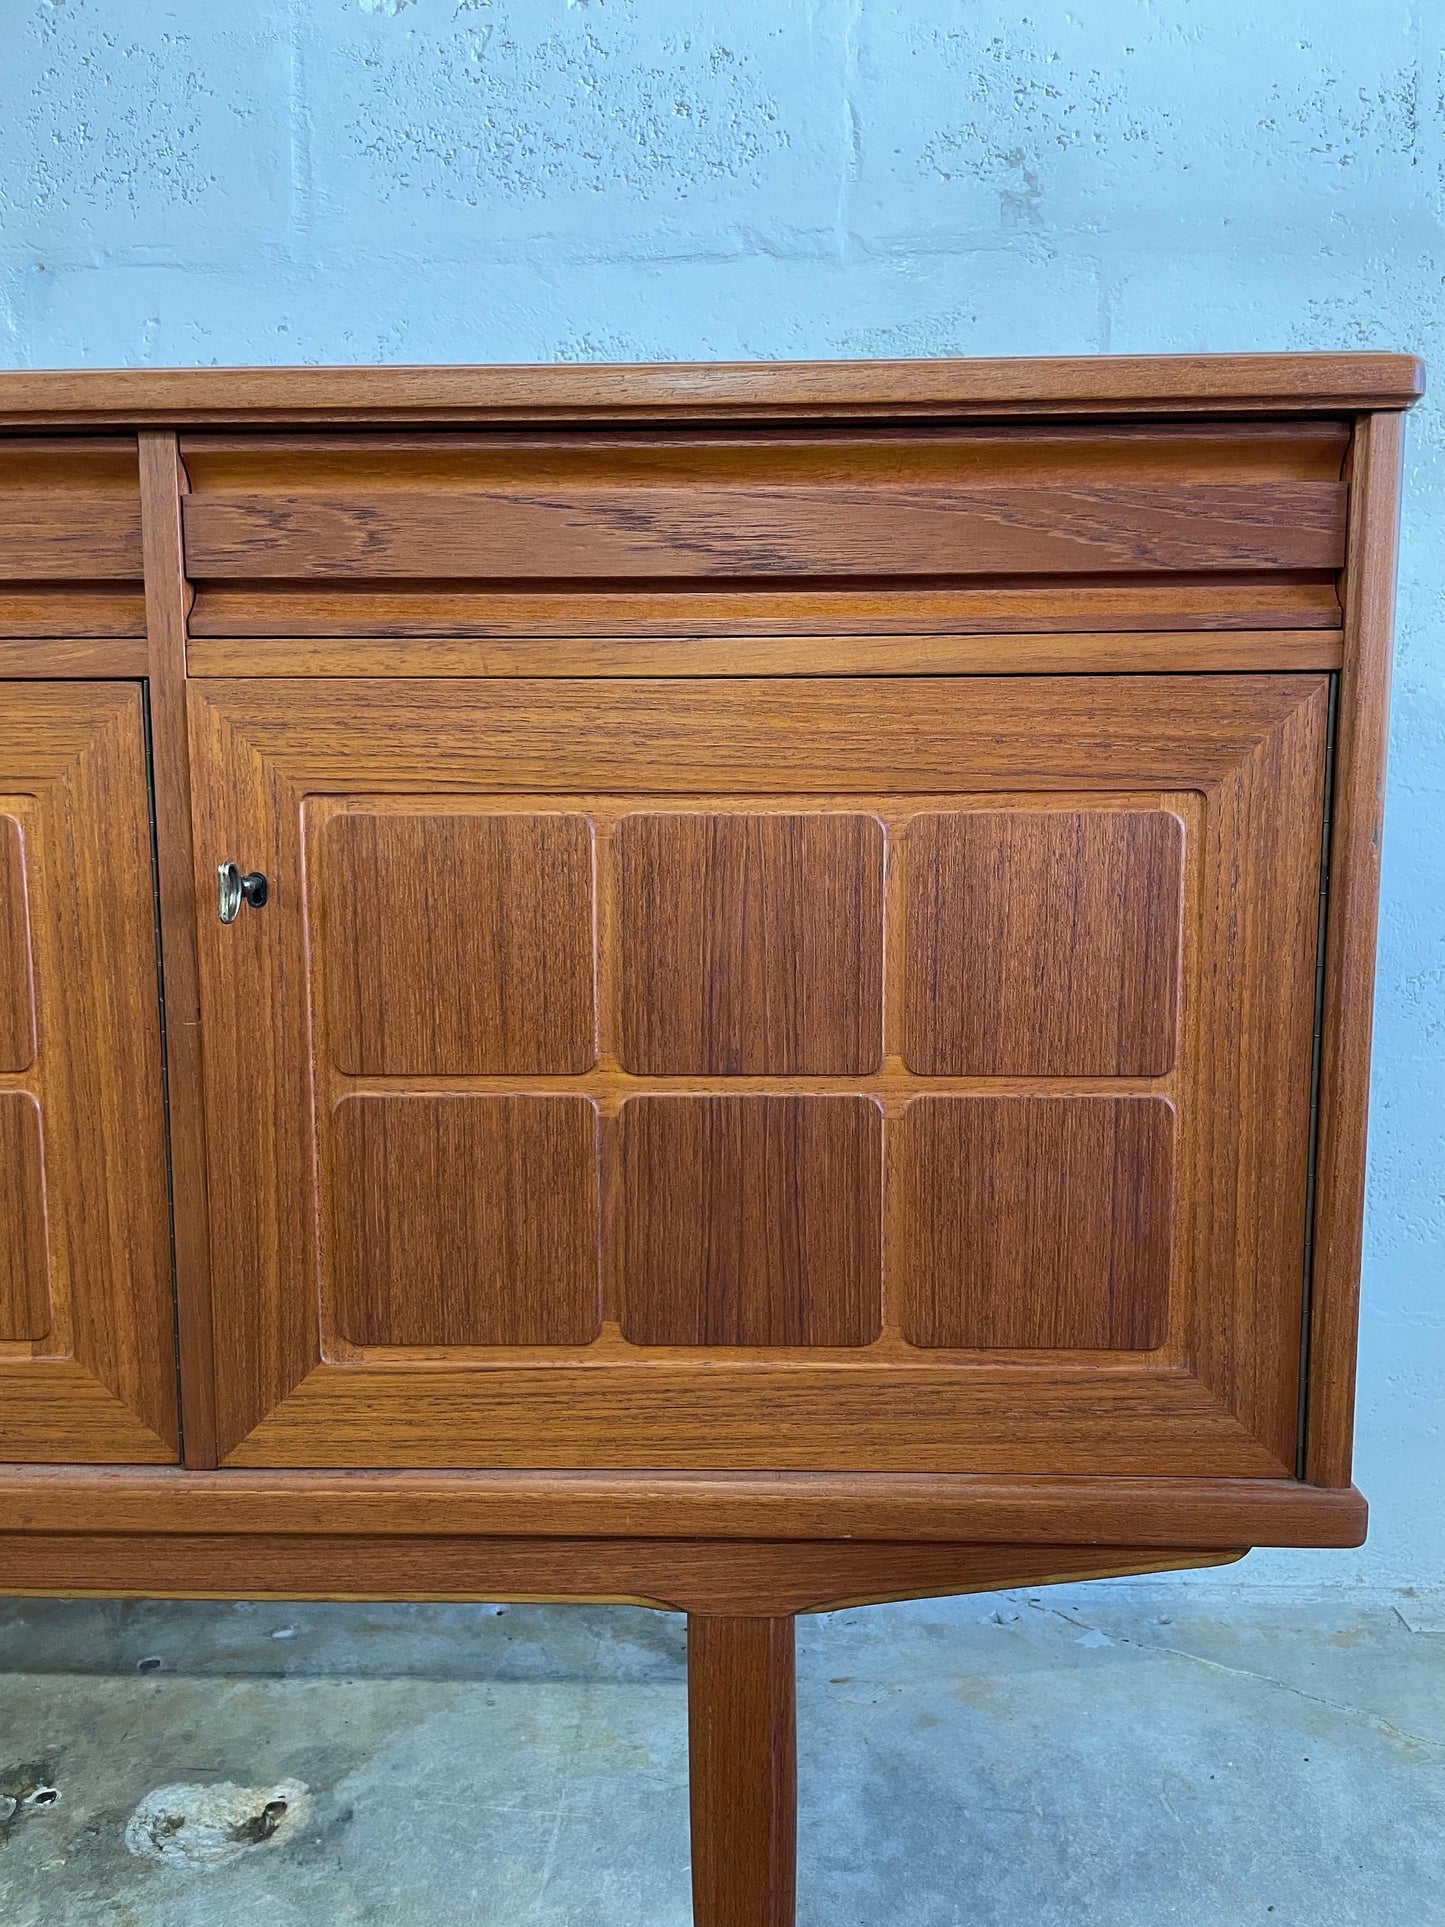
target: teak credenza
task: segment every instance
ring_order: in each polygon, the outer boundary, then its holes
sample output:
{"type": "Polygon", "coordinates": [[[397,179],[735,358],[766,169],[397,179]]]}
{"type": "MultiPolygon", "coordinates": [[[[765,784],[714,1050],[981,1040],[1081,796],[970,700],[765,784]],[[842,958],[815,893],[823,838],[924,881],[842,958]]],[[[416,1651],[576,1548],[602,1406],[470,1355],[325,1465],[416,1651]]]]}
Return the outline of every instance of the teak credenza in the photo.
{"type": "Polygon", "coordinates": [[[780,1927],[794,1918],[792,1615],[839,1604],[1223,1562],[1256,1545],[1355,1546],[1365,1531],[1349,1451],[1401,418],[1422,387],[1413,358],[1357,354],[893,364],[13,373],[0,379],[0,1581],[3,1592],[608,1599],[688,1612],[695,1915],[709,1927],[780,1927]]]}

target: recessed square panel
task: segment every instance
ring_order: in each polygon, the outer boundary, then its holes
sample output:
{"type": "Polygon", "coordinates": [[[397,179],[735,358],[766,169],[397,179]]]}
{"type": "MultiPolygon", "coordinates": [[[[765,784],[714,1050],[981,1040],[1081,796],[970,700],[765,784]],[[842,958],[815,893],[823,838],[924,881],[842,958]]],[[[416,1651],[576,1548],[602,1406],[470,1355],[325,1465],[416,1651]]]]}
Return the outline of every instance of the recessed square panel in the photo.
{"type": "Polygon", "coordinates": [[[906,899],[904,1052],[910,1070],[923,1075],[1161,1075],[1173,1065],[1176,1049],[1185,836],[1180,818],[1162,810],[1059,810],[1044,808],[936,813],[913,819],[904,836],[906,899]]]}
{"type": "Polygon", "coordinates": [[[876,1068],[881,1056],[884,831],[876,818],[861,813],[736,814],[712,813],[630,814],[616,828],[622,1064],[642,1075],[861,1074],[876,1068]]]}
{"type": "Polygon", "coordinates": [[[334,1108],[333,1287],[338,1327],[354,1344],[398,1346],[584,1345],[597,1335],[600,1310],[596,1109],[586,1097],[449,1095],[348,1096],[334,1108]]]}
{"type": "Polygon", "coordinates": [[[881,1319],[881,1111],[872,1099],[847,1096],[655,1097],[631,1098],[621,1110],[621,1323],[624,1336],[639,1344],[746,1346],[859,1346],[877,1337],[881,1319]]]}
{"type": "Polygon", "coordinates": [[[0,813],[0,1070],[16,1073],[27,1069],[33,1060],[35,1037],[32,962],[28,921],[24,842],[20,823],[12,816],[0,813]]]}
{"type": "Polygon", "coordinates": [[[40,1105],[31,1094],[13,1091],[0,1093],[0,1341],[36,1341],[46,1336],[51,1324],[48,1275],[46,1214],[40,1105]]]}
{"type": "Polygon", "coordinates": [[[894,1164],[904,1336],[917,1346],[1010,1350],[1154,1349],[1165,1337],[1173,1219],[1174,1107],[1158,1096],[987,1097],[921,1097],[905,1107],[894,1164]]]}
{"type": "Polygon", "coordinates": [[[353,812],[332,816],[320,838],[322,937],[333,1061],[346,1074],[576,1074],[595,1062],[592,826],[577,813],[353,812]]]}

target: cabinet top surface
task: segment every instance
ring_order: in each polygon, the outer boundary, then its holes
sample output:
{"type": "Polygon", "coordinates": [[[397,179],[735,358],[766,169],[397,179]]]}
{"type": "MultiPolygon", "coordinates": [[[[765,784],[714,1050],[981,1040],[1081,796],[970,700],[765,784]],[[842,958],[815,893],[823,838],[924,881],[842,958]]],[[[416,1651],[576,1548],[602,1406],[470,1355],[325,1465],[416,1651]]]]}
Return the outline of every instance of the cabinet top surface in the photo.
{"type": "Polygon", "coordinates": [[[1373,352],[870,361],[259,368],[0,371],[0,428],[303,423],[345,425],[552,421],[966,419],[1309,413],[1408,408],[1424,393],[1424,366],[1413,355],[1373,352]]]}

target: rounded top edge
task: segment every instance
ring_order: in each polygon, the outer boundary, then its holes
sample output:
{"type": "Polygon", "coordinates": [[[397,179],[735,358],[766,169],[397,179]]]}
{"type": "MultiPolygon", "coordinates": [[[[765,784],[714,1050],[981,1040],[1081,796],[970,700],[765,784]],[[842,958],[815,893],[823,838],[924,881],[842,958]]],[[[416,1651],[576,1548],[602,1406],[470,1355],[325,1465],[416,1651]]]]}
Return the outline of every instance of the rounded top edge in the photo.
{"type": "Polygon", "coordinates": [[[715,363],[311,366],[13,370],[0,372],[0,424],[7,427],[337,425],[692,419],[980,418],[1344,413],[1411,408],[1424,392],[1424,364],[1412,354],[1379,352],[1302,353],[715,363]]]}

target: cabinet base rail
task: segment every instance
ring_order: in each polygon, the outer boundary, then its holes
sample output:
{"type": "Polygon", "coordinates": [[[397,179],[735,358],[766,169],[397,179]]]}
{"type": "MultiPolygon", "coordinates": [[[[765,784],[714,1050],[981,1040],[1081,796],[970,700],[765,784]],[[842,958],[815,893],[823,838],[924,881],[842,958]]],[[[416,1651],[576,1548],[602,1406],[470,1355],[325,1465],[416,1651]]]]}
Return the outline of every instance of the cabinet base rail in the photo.
{"type": "Polygon", "coordinates": [[[836,1541],[526,1539],[198,1533],[144,1534],[39,1531],[0,1534],[0,1593],[46,1595],[385,1598],[472,1598],[629,1603],[686,1610],[692,1883],[696,1927],[794,1927],[796,1915],[796,1798],[795,1613],[896,1598],[1003,1588],[1166,1568],[1230,1563],[1243,1552],[1216,1548],[1124,1548],[836,1541]]]}

